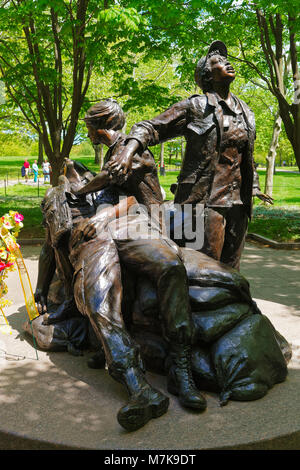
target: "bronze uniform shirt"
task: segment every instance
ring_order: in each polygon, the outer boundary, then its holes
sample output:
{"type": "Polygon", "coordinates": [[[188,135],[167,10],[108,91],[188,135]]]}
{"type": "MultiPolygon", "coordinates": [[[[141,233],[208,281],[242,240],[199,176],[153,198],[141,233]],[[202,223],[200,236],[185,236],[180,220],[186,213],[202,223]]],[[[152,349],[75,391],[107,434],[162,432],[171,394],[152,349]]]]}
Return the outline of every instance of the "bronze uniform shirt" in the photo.
{"type": "Polygon", "coordinates": [[[232,101],[229,105],[223,100],[218,97],[218,101],[223,110],[223,121],[224,129],[221,144],[219,161],[216,165],[215,174],[209,199],[207,203],[207,207],[230,207],[243,204],[240,197],[240,192],[242,181],[240,168],[244,146],[247,144],[248,137],[246,125],[243,117],[242,110],[238,102],[231,95],[232,101]]]}

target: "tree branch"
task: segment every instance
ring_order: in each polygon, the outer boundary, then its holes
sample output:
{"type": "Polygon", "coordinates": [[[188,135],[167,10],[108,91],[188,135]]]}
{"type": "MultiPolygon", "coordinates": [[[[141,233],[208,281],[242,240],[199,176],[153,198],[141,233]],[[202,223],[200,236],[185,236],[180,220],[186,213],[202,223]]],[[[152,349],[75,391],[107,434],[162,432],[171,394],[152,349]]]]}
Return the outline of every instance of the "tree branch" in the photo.
{"type": "Polygon", "coordinates": [[[55,67],[58,79],[58,84],[55,84],[54,89],[54,95],[53,99],[54,103],[54,111],[57,118],[57,124],[61,126],[62,120],[62,65],[61,46],[60,42],[59,33],[58,19],[57,15],[52,6],[51,10],[51,18],[52,28],[54,39],[55,64],[55,67]]]}

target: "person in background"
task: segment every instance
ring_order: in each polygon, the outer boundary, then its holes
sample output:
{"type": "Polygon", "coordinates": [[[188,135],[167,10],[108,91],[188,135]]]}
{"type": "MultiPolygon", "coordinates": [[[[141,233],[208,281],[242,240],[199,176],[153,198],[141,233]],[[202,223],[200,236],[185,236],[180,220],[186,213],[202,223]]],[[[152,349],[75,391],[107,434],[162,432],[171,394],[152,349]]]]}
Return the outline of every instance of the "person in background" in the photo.
{"type": "Polygon", "coordinates": [[[42,167],[42,169],[44,177],[44,185],[47,181],[50,182],[50,164],[47,159],[43,162],[42,167]]]}
{"type": "Polygon", "coordinates": [[[37,164],[37,160],[35,160],[32,166],[32,168],[34,175],[34,182],[37,182],[38,177],[38,173],[39,169],[37,164]]]}
{"type": "Polygon", "coordinates": [[[25,176],[25,170],[24,163],[21,168],[21,175],[23,179],[25,176]]]}
{"type": "Polygon", "coordinates": [[[27,159],[24,162],[23,167],[24,165],[25,171],[25,180],[27,184],[28,181],[28,177],[29,173],[30,165],[27,159]]]}

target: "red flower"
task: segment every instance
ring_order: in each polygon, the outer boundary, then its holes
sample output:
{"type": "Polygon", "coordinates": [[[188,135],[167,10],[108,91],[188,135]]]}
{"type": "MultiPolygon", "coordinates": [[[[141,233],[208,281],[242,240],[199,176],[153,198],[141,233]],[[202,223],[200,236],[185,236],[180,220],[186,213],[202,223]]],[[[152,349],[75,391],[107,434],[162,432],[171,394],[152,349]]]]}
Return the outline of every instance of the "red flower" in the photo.
{"type": "Polygon", "coordinates": [[[8,267],[12,266],[13,264],[12,262],[6,263],[2,261],[0,261],[0,272],[7,268],[8,267]]]}

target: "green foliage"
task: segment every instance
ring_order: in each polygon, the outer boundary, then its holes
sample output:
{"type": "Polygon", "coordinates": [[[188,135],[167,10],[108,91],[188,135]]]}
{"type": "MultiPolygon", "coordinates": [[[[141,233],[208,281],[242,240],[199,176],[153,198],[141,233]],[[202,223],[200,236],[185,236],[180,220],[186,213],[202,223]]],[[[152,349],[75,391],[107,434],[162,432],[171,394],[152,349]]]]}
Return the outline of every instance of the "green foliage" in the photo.
{"type": "Polygon", "coordinates": [[[76,158],[76,157],[80,158],[80,156],[90,156],[94,154],[94,150],[93,147],[90,142],[86,140],[86,141],[81,142],[79,145],[74,145],[70,153],[70,158],[76,158]]]}
{"type": "Polygon", "coordinates": [[[38,155],[38,142],[35,141],[26,136],[20,136],[19,134],[11,133],[0,133],[0,156],[20,156],[31,155],[33,156],[38,155]]]}
{"type": "MultiPolygon", "coordinates": [[[[273,120],[278,104],[271,92],[256,85],[266,85],[261,76],[270,81],[267,58],[263,52],[260,44],[255,5],[265,10],[267,18],[278,13],[282,15],[284,51],[288,49],[288,12],[297,17],[297,8],[294,1],[269,2],[265,0],[256,2],[225,0],[151,0],[121,0],[115,1],[97,0],[57,0],[45,1],[25,0],[21,2],[0,2],[0,72],[7,85],[7,104],[0,106],[0,113],[9,117],[0,121],[0,129],[4,131],[10,126],[21,133],[26,133],[24,120],[31,124],[31,140],[37,139],[37,134],[40,130],[48,136],[47,154],[57,148],[66,155],[92,154],[92,147],[87,143],[85,124],[79,120],[93,103],[107,97],[113,97],[119,100],[127,114],[126,132],[136,121],[152,117],[177,101],[195,93],[194,72],[195,66],[200,57],[206,53],[208,45],[215,39],[225,40],[239,78],[234,83],[233,90],[250,105],[256,115],[257,131],[255,158],[262,163],[267,153],[272,131],[273,120]],[[29,47],[28,37],[31,41],[32,51],[29,47]],[[72,147],[74,136],[76,144],[81,143],[72,147]]],[[[9,146],[3,145],[0,136],[0,155],[20,155],[23,148],[23,141],[16,145],[17,138],[9,146]]],[[[281,132],[279,154],[293,153],[286,134],[281,132]]],[[[292,80],[290,74],[285,80],[290,103],[293,96],[292,80]]],[[[27,153],[34,154],[37,144],[32,142],[27,153]]],[[[295,33],[299,32],[299,21],[294,21],[293,26],[295,33]]],[[[158,159],[159,147],[152,150],[158,159]]],[[[271,33],[271,41],[274,49],[274,37],[271,33]]]]}

